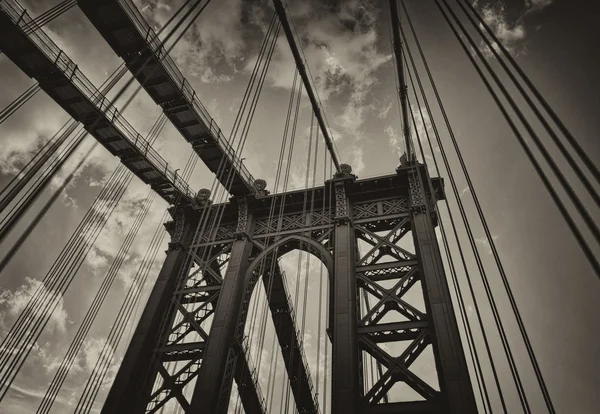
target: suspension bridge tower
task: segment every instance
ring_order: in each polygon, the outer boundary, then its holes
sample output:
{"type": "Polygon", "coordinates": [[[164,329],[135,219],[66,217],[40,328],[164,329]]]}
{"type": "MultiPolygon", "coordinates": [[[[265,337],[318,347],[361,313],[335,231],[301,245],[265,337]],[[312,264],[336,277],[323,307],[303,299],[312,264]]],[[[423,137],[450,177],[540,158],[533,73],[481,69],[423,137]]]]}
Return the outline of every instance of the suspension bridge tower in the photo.
{"type": "Polygon", "coordinates": [[[444,196],[442,179],[428,177],[425,165],[414,163],[399,166],[394,174],[359,181],[348,165],[342,164],[340,173],[322,187],[283,194],[268,194],[261,179],[256,181],[256,194],[232,199],[224,208],[223,223],[210,234],[200,232],[203,209],[212,208],[205,191],[200,194],[199,208],[183,207],[172,211],[173,221],[166,224],[172,238],[164,264],[103,409],[103,413],[128,412],[132,413],[155,412],[171,398],[177,398],[190,413],[226,413],[232,381],[237,381],[246,412],[263,412],[244,353],[243,331],[252,292],[259,280],[269,291],[267,296],[289,376],[295,380],[292,389],[299,412],[319,412],[308,379],[308,370],[301,357],[301,341],[296,337],[277,257],[295,249],[302,249],[318,257],[327,269],[330,286],[328,333],[332,343],[332,413],[477,413],[475,402],[435,232],[437,221],[435,203],[444,196]],[[410,370],[411,365],[428,345],[432,346],[440,390],[434,389],[410,370]],[[424,397],[419,402],[384,403],[385,394],[396,382],[404,382],[424,397]],[[381,363],[385,371],[371,389],[363,392],[364,367],[361,363],[361,353],[367,353],[381,363]],[[421,281],[427,312],[420,311],[403,300],[403,296],[417,281],[421,281]],[[405,341],[409,344],[400,355],[390,355],[380,344],[405,341]],[[180,390],[197,375],[192,401],[186,401],[180,390]],[[404,316],[407,321],[392,323],[382,322],[386,315],[395,311],[404,316]],[[178,360],[182,368],[174,374],[166,374],[163,364],[178,360]],[[379,299],[366,310],[359,298],[368,293],[379,299]],[[402,238],[412,238],[416,252],[398,246],[402,238]],[[306,198],[316,207],[309,214],[301,210],[306,198]],[[358,247],[359,239],[369,244],[372,248],[360,255],[358,247]],[[200,324],[212,313],[212,326],[206,332],[200,324]],[[282,212],[276,216],[268,214],[273,204],[282,212]],[[194,342],[184,341],[190,334],[198,338],[194,342]]]}
{"type": "MultiPolygon", "coordinates": [[[[101,91],[94,87],[73,62],[34,22],[15,0],[0,1],[0,50],[38,83],[29,93],[42,89],[73,118],[71,133],[79,122],[87,132],[122,162],[123,177],[127,168],[170,204],[170,221],[164,224],[170,238],[165,258],[102,409],[102,414],[154,414],[173,406],[188,414],[227,414],[235,384],[245,414],[274,412],[267,404],[249,348],[246,326],[253,322],[250,302],[256,289],[262,290],[274,330],[275,350],[280,354],[296,412],[304,414],[332,413],[337,414],[476,414],[478,409],[436,233],[440,220],[436,204],[445,198],[444,179],[431,176],[423,154],[419,163],[412,142],[410,113],[397,0],[389,0],[395,66],[397,74],[405,153],[387,175],[362,179],[353,174],[352,167],[339,160],[296,35],[281,0],[274,0],[275,11],[256,65],[264,64],[265,74],[281,28],[297,65],[290,106],[306,92],[315,122],[329,153],[330,173],[321,184],[298,190],[268,191],[268,185],[279,180],[254,179],[229,141],[225,138],[171,58],[164,44],[201,2],[197,1],[165,37],[155,33],[131,0],[78,0],[77,5],[124,63],[101,91]],[[162,111],[162,126],[168,120],[191,146],[193,159],[200,159],[215,176],[215,180],[230,197],[225,203],[205,188],[196,193],[128,122],[105,95],[128,70],[162,111]],[[280,258],[295,250],[316,257],[325,271],[328,287],[324,341],[331,346],[330,396],[323,398],[314,385],[304,349],[303,329],[299,329],[280,258]],[[416,362],[427,351],[432,355],[428,380],[415,369],[416,362]],[[389,396],[398,385],[409,388],[414,399],[398,401],[389,396]],[[417,290],[424,306],[416,306],[406,298],[417,290]],[[318,403],[326,398],[328,411],[318,403]]],[[[19,345],[34,346],[25,334],[34,317],[16,326],[5,342],[17,349],[19,345]]],[[[19,352],[0,355],[7,362],[6,378],[16,375],[19,352]]],[[[48,413],[64,379],[59,378],[52,387],[41,413],[48,413]]],[[[249,85],[259,84],[252,93],[259,95],[265,77],[256,70],[249,85]]],[[[37,22],[48,20],[59,11],[53,11],[37,22]]],[[[61,13],[76,2],[62,4],[61,13]]],[[[77,348],[65,358],[75,358],[77,348]]]]}
{"type": "MultiPolygon", "coordinates": [[[[188,413],[226,413],[234,380],[246,414],[267,412],[245,345],[244,332],[252,293],[258,283],[263,285],[297,409],[301,414],[320,412],[283,276],[278,259],[291,250],[303,250],[319,258],[327,270],[329,287],[327,339],[332,345],[331,413],[477,413],[476,406],[436,236],[436,201],[444,197],[443,181],[429,176],[427,168],[411,156],[390,175],[360,181],[350,167],[333,158],[337,173],[321,187],[270,195],[263,180],[254,180],[221,149],[201,132],[191,133],[197,113],[176,81],[148,44],[130,14],[116,1],[84,1],[79,6],[166,113],[198,153],[215,172],[231,171],[224,183],[233,196],[228,204],[211,204],[209,190],[199,191],[194,203],[184,203],[170,209],[173,220],[166,225],[171,237],[167,256],[101,413],[156,413],[172,398],[188,413]],[[435,389],[411,370],[411,365],[429,345],[433,352],[439,388],[435,389]],[[396,383],[405,383],[421,397],[417,401],[390,402],[386,395],[396,383]],[[380,379],[366,388],[363,353],[377,361],[380,379]],[[422,287],[425,312],[409,304],[403,296],[419,281],[422,287]],[[149,76],[140,66],[139,49],[159,69],[149,76]],[[389,343],[408,343],[398,355],[390,351],[389,343]],[[413,251],[399,246],[406,238],[411,240],[413,251]],[[193,382],[191,398],[185,397],[184,388],[193,382]],[[394,313],[401,315],[402,322],[387,322],[394,313]],[[124,32],[140,37],[132,42],[124,32]],[[359,242],[368,245],[366,251],[359,249],[359,242]],[[167,370],[168,363],[178,368],[167,370]]],[[[281,1],[273,2],[328,147],[332,147],[298,47],[281,1]]]]}

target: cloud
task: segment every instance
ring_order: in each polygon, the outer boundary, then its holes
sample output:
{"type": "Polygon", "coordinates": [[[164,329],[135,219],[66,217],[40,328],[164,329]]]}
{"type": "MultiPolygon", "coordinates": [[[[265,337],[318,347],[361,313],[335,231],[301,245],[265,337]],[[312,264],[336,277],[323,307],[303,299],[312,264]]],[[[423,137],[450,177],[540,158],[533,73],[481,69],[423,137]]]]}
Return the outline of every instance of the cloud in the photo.
{"type": "Polygon", "coordinates": [[[548,6],[553,3],[554,0],[526,0],[526,3],[528,8],[528,12],[533,12],[538,11],[548,6]]]}
{"type": "Polygon", "coordinates": [[[359,175],[365,168],[363,148],[356,143],[354,145],[348,146],[346,150],[342,152],[343,157],[352,168],[354,174],[359,175]]]}
{"type": "Polygon", "coordinates": [[[41,281],[27,277],[25,277],[25,283],[14,291],[4,290],[0,290],[0,307],[3,311],[0,316],[0,324],[5,331],[8,325],[13,322],[16,318],[24,309],[27,305],[30,299],[39,288],[42,296],[48,295],[51,301],[58,299],[58,304],[52,313],[48,323],[47,329],[51,332],[58,333],[64,333],[69,321],[67,312],[64,306],[63,297],[56,292],[47,288],[41,281]]]}
{"type": "MultiPolygon", "coordinates": [[[[343,133],[359,137],[358,130],[363,126],[367,112],[375,108],[366,102],[369,95],[378,83],[377,70],[391,59],[391,55],[383,53],[377,48],[378,33],[376,24],[376,10],[372,2],[349,1],[344,3],[332,13],[327,4],[319,2],[306,3],[301,9],[293,8],[289,11],[295,23],[309,69],[312,75],[317,93],[323,102],[342,97],[346,103],[341,112],[333,120],[343,133]]],[[[282,35],[278,42],[269,73],[269,78],[273,86],[288,89],[292,86],[295,64],[286,40],[282,35]]]]}
{"type": "MultiPolygon", "coordinates": [[[[488,254],[492,254],[492,250],[489,242],[487,238],[485,237],[481,237],[483,238],[475,238],[475,242],[486,248],[488,252],[488,254]]],[[[492,235],[492,240],[495,242],[498,238],[500,236],[496,235],[492,235]]]]}
{"type": "Polygon", "coordinates": [[[389,112],[393,105],[393,100],[390,99],[388,103],[384,104],[381,106],[377,115],[377,116],[379,119],[383,119],[387,118],[389,112]]]}
{"type": "MultiPolygon", "coordinates": [[[[519,54],[526,53],[522,43],[525,40],[527,33],[523,18],[527,16],[538,12],[552,4],[554,0],[526,0],[526,6],[524,11],[517,18],[515,23],[510,23],[504,2],[487,3],[483,6],[479,6],[480,12],[485,22],[491,29],[501,42],[504,47],[512,54],[519,54]]],[[[492,51],[486,46],[482,40],[479,47],[487,58],[493,57],[492,51]]],[[[494,44],[494,48],[499,52],[499,47],[494,44]]],[[[473,5],[478,6],[478,1],[473,5]]]]}
{"type": "MultiPolygon", "coordinates": [[[[411,105],[411,112],[413,113],[416,124],[412,125],[410,129],[412,140],[412,144],[418,146],[412,150],[418,154],[419,159],[421,156],[420,148],[418,145],[417,138],[421,143],[426,161],[433,161],[433,156],[427,138],[428,134],[430,138],[435,151],[440,150],[435,143],[433,127],[426,108],[420,108],[415,105],[411,105]]],[[[404,137],[397,129],[390,125],[388,125],[384,130],[388,137],[388,141],[391,148],[396,150],[399,156],[400,155],[405,152],[405,146],[404,137]]]]}
{"type": "MultiPolygon", "coordinates": [[[[485,22],[491,29],[501,42],[506,49],[512,54],[517,53],[519,47],[526,35],[526,31],[523,23],[519,23],[512,25],[508,23],[506,10],[504,4],[500,2],[492,5],[488,4],[481,9],[482,16],[485,22]]],[[[493,56],[492,52],[481,40],[480,48],[488,58],[493,56]]]]}
{"type": "Polygon", "coordinates": [[[389,146],[396,151],[399,156],[404,151],[403,147],[404,147],[399,134],[397,130],[393,126],[389,125],[385,127],[384,131],[388,137],[389,146]]]}
{"type": "MultiPolygon", "coordinates": [[[[176,45],[171,53],[175,61],[186,76],[196,78],[203,83],[216,84],[227,82],[231,80],[235,65],[244,58],[244,48],[246,43],[244,34],[246,29],[243,25],[242,6],[242,0],[223,0],[213,4],[209,4],[196,21],[176,45]],[[227,69],[231,70],[232,74],[222,73],[227,69]]],[[[181,3],[166,2],[153,0],[141,8],[143,15],[152,25],[156,31],[165,24],[181,3]]],[[[142,1],[136,1],[141,6],[142,1]]]]}

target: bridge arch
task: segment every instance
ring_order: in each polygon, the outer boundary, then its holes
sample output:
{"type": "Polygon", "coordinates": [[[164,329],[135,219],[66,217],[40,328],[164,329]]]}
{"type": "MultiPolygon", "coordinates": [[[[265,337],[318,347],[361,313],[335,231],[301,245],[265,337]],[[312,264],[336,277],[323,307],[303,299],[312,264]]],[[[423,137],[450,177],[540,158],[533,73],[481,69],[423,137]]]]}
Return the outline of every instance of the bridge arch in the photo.
{"type": "MultiPolygon", "coordinates": [[[[242,339],[244,335],[244,328],[246,324],[246,319],[253,292],[256,285],[263,273],[257,271],[260,264],[271,255],[275,253],[278,255],[272,259],[274,260],[294,250],[299,250],[304,251],[318,258],[327,270],[327,274],[330,286],[332,282],[334,263],[333,257],[327,248],[316,240],[302,235],[290,235],[267,246],[250,264],[246,271],[244,278],[244,290],[242,300],[241,310],[237,325],[237,338],[242,339]]],[[[329,301],[331,301],[332,295],[332,289],[330,289],[329,301]]]]}
{"type": "Polygon", "coordinates": [[[298,235],[290,235],[270,245],[257,256],[248,267],[245,276],[245,287],[251,289],[254,287],[248,285],[252,283],[253,275],[256,269],[263,259],[270,255],[273,251],[277,250],[277,257],[281,257],[285,254],[294,250],[301,250],[316,256],[324,264],[327,269],[330,280],[333,273],[333,257],[329,251],[319,242],[309,237],[298,235]]]}

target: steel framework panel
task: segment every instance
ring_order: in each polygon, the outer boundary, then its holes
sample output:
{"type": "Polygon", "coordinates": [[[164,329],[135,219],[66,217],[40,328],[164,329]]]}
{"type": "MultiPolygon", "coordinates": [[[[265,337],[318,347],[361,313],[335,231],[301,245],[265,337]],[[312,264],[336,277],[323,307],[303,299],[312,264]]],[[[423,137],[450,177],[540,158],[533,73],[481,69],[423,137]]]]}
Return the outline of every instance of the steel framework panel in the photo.
{"type": "Polygon", "coordinates": [[[27,34],[26,30],[31,24],[31,19],[24,8],[15,0],[3,0],[0,4],[0,50],[5,54],[27,75],[38,80],[41,88],[75,120],[82,123],[87,131],[112,154],[120,158],[121,162],[145,183],[150,185],[162,198],[169,202],[177,198],[189,203],[195,204],[194,193],[183,179],[176,172],[127,121],[111,103],[89,80],[78,68],[76,64],[47,36],[43,28],[27,34]]]}
{"type": "Polygon", "coordinates": [[[147,22],[132,0],[79,0],[78,5],[83,12],[116,53],[123,59],[129,69],[153,100],[161,107],[168,118],[207,166],[218,178],[231,195],[238,196],[255,194],[254,179],[237,155],[218,126],[168,53],[157,34],[147,22]]]}
{"type": "MultiPolygon", "coordinates": [[[[328,334],[332,340],[332,412],[357,413],[418,412],[441,413],[477,413],[471,385],[434,231],[436,224],[435,201],[444,198],[442,180],[433,178],[431,189],[424,189],[428,178],[425,165],[398,169],[396,174],[360,181],[347,170],[321,187],[282,194],[236,197],[220,207],[223,213],[222,224],[209,232],[196,234],[189,242],[188,251],[210,249],[216,254],[205,260],[203,254],[190,255],[194,264],[173,293],[180,318],[171,317],[159,351],[163,361],[190,361],[174,374],[158,373],[163,385],[154,387],[147,410],[154,413],[165,399],[176,398],[187,413],[224,413],[227,409],[232,382],[254,385],[247,401],[260,401],[260,388],[252,377],[251,362],[246,361],[243,334],[252,291],[262,276],[264,286],[272,288],[269,307],[276,326],[286,326],[276,330],[299,412],[320,412],[317,403],[281,270],[276,265],[278,257],[292,250],[304,250],[318,257],[326,267],[332,288],[329,300],[328,334]],[[430,384],[410,369],[428,348],[433,354],[438,384],[430,384]],[[391,390],[397,384],[406,384],[420,396],[415,401],[393,401],[391,390]],[[407,295],[418,285],[422,287],[424,309],[412,304],[407,295]],[[378,375],[370,378],[362,361],[369,357],[378,365],[378,375]],[[387,346],[392,343],[405,343],[404,351],[395,353],[387,346]],[[187,399],[180,390],[193,380],[195,384],[187,399]],[[191,304],[198,305],[186,315],[180,308],[191,304]],[[413,249],[402,244],[412,236],[413,249]],[[213,322],[206,329],[203,324],[211,317],[213,322]],[[316,207],[306,212],[307,203],[316,207]],[[282,212],[273,218],[271,211],[282,212]],[[229,256],[228,262],[217,258],[229,256]]],[[[179,240],[185,226],[171,226],[174,240],[179,240]]]]}

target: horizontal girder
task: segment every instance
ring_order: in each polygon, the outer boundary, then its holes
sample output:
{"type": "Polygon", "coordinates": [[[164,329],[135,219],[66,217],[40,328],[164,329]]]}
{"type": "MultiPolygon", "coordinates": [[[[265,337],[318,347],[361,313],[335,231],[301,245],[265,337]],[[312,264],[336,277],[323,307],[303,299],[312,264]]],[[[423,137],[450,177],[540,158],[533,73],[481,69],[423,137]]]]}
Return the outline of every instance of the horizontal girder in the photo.
{"type": "Polygon", "coordinates": [[[133,2],[129,0],[79,0],[78,5],[91,22],[117,54],[122,57],[131,72],[155,102],[163,109],[165,114],[202,160],[229,192],[235,196],[254,194],[254,179],[239,158],[214,120],[200,101],[189,83],[183,76],[165,49],[154,30],[150,27],[133,2]]]}
{"type": "Polygon", "coordinates": [[[0,50],[7,56],[29,76],[38,80],[40,87],[74,119],[82,123],[87,131],[112,154],[120,158],[121,162],[145,183],[150,185],[161,197],[170,203],[179,196],[190,203],[194,203],[194,194],[187,184],[176,172],[123,117],[118,111],[85,76],[71,59],[40,29],[32,33],[26,34],[26,28],[31,19],[23,8],[14,0],[0,1],[0,50]]]}

